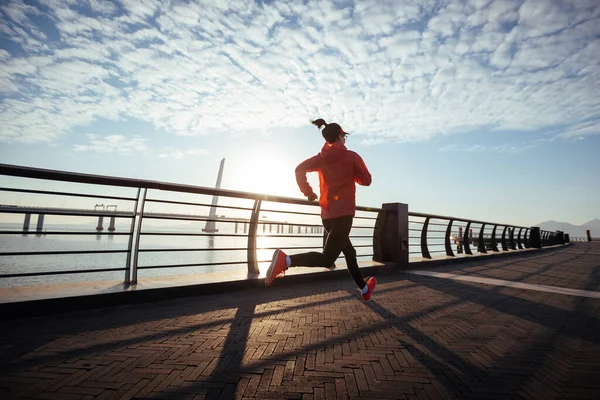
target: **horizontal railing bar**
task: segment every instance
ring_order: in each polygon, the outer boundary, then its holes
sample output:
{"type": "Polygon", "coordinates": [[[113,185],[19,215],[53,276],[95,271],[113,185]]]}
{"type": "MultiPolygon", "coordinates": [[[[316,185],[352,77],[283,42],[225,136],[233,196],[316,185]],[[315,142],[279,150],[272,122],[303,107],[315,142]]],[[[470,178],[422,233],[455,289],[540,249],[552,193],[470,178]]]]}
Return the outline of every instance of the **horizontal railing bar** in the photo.
{"type": "Polygon", "coordinates": [[[172,220],[179,221],[177,220],[190,221],[198,221],[202,222],[211,221],[222,223],[237,223],[235,222],[244,223],[248,223],[250,220],[239,220],[215,218],[210,218],[207,216],[190,216],[192,215],[186,217],[182,216],[181,217],[169,215],[158,215],[151,213],[144,213],[143,218],[146,219],[172,220]]]}
{"type": "Polygon", "coordinates": [[[441,226],[445,227],[449,224],[445,223],[447,224],[440,224],[431,222],[430,221],[428,225],[431,226],[441,226]]]}
{"type": "Polygon", "coordinates": [[[124,211],[115,212],[113,211],[88,211],[76,213],[71,211],[49,210],[44,208],[26,207],[20,208],[4,208],[0,209],[0,213],[15,214],[40,214],[49,215],[72,216],[85,218],[86,217],[97,217],[101,216],[106,217],[111,217],[129,219],[133,218],[132,212],[124,211]]]}
{"type": "Polygon", "coordinates": [[[451,220],[461,222],[468,222],[480,224],[508,226],[513,227],[529,229],[527,227],[509,224],[501,224],[484,221],[475,220],[464,218],[453,217],[436,215],[434,214],[419,213],[415,212],[410,212],[408,216],[419,217],[434,219],[438,219],[451,220]]]}
{"type": "Polygon", "coordinates": [[[257,235],[257,239],[260,238],[308,238],[323,239],[323,234],[302,235],[300,234],[263,234],[262,232],[258,232],[257,235]]]}
{"type": "Polygon", "coordinates": [[[61,275],[66,275],[82,273],[110,272],[118,272],[126,270],[123,266],[122,268],[110,268],[96,269],[86,270],[64,271],[60,271],[38,272],[27,273],[11,274],[0,274],[0,278],[12,278],[34,276],[38,276],[61,275]]]}
{"type": "Polygon", "coordinates": [[[316,216],[320,216],[320,213],[311,213],[295,211],[283,210],[263,209],[261,209],[260,212],[269,212],[287,214],[301,215],[316,216]]]}
{"type": "MultiPolygon", "coordinates": [[[[176,192],[202,194],[236,198],[249,199],[292,204],[314,206],[319,206],[317,203],[302,199],[229,190],[156,181],[106,176],[71,172],[38,168],[18,166],[6,164],[0,164],[0,175],[14,176],[37,179],[111,186],[140,188],[153,189],[176,192]]],[[[356,207],[364,211],[378,211],[377,209],[364,207],[356,207]]]]}
{"type": "Polygon", "coordinates": [[[182,264],[158,265],[142,266],[137,266],[138,270],[145,269],[156,269],[165,268],[188,267],[194,267],[211,266],[228,265],[232,265],[247,264],[247,260],[242,261],[226,262],[208,263],[204,263],[182,264]]]}
{"type": "Polygon", "coordinates": [[[45,191],[29,189],[5,188],[0,188],[0,191],[16,192],[21,193],[41,194],[52,195],[70,196],[75,197],[94,198],[103,199],[118,200],[135,201],[136,198],[113,196],[99,195],[81,194],[66,192],[49,191],[45,191]]]}
{"type": "Polygon", "coordinates": [[[360,206],[357,205],[355,209],[357,210],[355,211],[361,211],[378,213],[381,212],[388,212],[388,210],[384,210],[386,209],[372,207],[360,206]]]}
{"type": "Polygon", "coordinates": [[[95,232],[77,232],[47,231],[43,231],[39,232],[35,230],[31,230],[29,231],[0,231],[0,235],[6,234],[7,235],[20,235],[18,234],[27,235],[85,235],[108,236],[127,236],[131,234],[128,232],[101,232],[103,233],[95,232]]]}
{"type": "MultiPolygon", "coordinates": [[[[283,247],[257,247],[257,250],[264,250],[291,249],[295,250],[304,249],[317,249],[322,250],[322,246],[318,247],[318,246],[287,246],[283,247]]],[[[354,248],[357,248],[372,247],[372,245],[353,245],[354,248]]]]}
{"type": "MultiPolygon", "coordinates": [[[[323,239],[323,234],[304,235],[296,234],[262,234],[260,231],[257,235],[258,238],[264,237],[262,238],[308,238],[323,239]]],[[[359,239],[364,238],[373,238],[369,235],[350,235],[349,237],[350,239],[357,238],[359,239]]]]}
{"type": "Polygon", "coordinates": [[[182,236],[205,237],[239,237],[244,238],[248,236],[247,234],[222,234],[200,233],[186,233],[164,232],[140,232],[140,235],[149,236],[182,236]]]}
{"type": "Polygon", "coordinates": [[[97,254],[120,253],[127,253],[127,250],[83,250],[79,251],[54,251],[32,252],[10,252],[0,253],[0,256],[18,256],[41,255],[56,255],[79,254],[97,254]]]}
{"type": "MultiPolygon", "coordinates": [[[[212,207],[212,204],[198,203],[187,202],[179,201],[166,200],[154,199],[146,199],[146,202],[158,203],[169,204],[186,205],[195,206],[212,207]]],[[[252,208],[221,205],[217,205],[217,208],[230,209],[249,211],[252,211],[252,208]]]]}
{"type": "Polygon", "coordinates": [[[245,251],[247,250],[246,246],[241,248],[191,248],[187,249],[185,248],[167,249],[163,248],[155,249],[141,249],[137,250],[141,253],[144,252],[183,252],[212,251],[245,251]]]}

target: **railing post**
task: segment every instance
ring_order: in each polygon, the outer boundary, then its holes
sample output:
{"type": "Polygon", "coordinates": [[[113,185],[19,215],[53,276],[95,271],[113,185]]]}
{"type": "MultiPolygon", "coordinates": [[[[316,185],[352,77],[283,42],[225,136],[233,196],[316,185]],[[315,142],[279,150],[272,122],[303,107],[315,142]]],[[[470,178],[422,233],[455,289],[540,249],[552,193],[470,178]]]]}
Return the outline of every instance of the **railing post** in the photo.
{"type": "Polygon", "coordinates": [[[567,233],[564,234],[565,243],[570,243],[570,235],[567,233]]]}
{"type": "Polygon", "coordinates": [[[453,220],[451,219],[448,224],[446,232],[445,241],[445,245],[446,255],[449,256],[454,257],[454,253],[453,253],[450,241],[450,238],[453,220]]]}
{"type": "Polygon", "coordinates": [[[128,248],[127,252],[126,265],[125,273],[124,284],[129,285],[131,277],[131,260],[134,235],[134,231],[137,212],[138,205],[140,197],[141,188],[138,188],[136,199],[134,203],[132,214],[130,229],[129,236],[128,248]]]}
{"type": "Polygon", "coordinates": [[[492,231],[491,243],[492,251],[495,252],[499,252],[497,245],[496,237],[496,233],[497,225],[494,225],[494,227],[492,231]]]}
{"type": "Polygon", "coordinates": [[[485,223],[481,226],[480,230],[479,235],[478,252],[483,253],[487,253],[486,247],[484,241],[484,236],[483,238],[484,233],[485,223]]]}
{"type": "Polygon", "coordinates": [[[409,262],[408,228],[409,224],[408,219],[408,205],[401,203],[383,203],[382,210],[378,214],[375,226],[373,240],[373,260],[380,262],[392,262],[396,263],[398,267],[407,267],[409,262]]]}
{"type": "Polygon", "coordinates": [[[506,234],[508,227],[509,226],[505,226],[505,227],[503,230],[501,238],[501,242],[502,250],[504,251],[508,251],[508,246],[506,240],[506,234]]]}
{"type": "Polygon", "coordinates": [[[144,211],[146,194],[147,194],[147,188],[144,188],[142,193],[141,200],[141,205],[139,215],[137,222],[137,229],[135,233],[135,244],[133,256],[133,264],[131,270],[131,284],[136,285],[137,283],[137,271],[139,252],[141,232],[144,211]]]}
{"type": "Polygon", "coordinates": [[[517,245],[518,249],[523,249],[522,241],[521,236],[521,234],[523,229],[522,226],[519,230],[517,241],[517,245]]]}
{"type": "Polygon", "coordinates": [[[509,232],[509,248],[512,250],[516,250],[516,244],[514,238],[514,227],[510,227],[509,232]]]}
{"type": "Polygon", "coordinates": [[[528,245],[529,248],[538,248],[538,249],[542,248],[542,242],[540,234],[540,228],[538,227],[531,227],[529,236],[528,245]]]}
{"type": "Polygon", "coordinates": [[[471,240],[469,236],[471,222],[469,221],[466,226],[463,238],[463,242],[464,250],[465,254],[469,255],[473,254],[470,248],[470,240],[471,240]]]}
{"type": "Polygon", "coordinates": [[[431,217],[427,217],[423,225],[421,233],[421,241],[420,241],[422,256],[424,258],[430,259],[432,258],[428,250],[427,236],[428,230],[428,225],[431,217]]]}
{"type": "Polygon", "coordinates": [[[591,242],[592,241],[591,237],[591,233],[589,229],[587,230],[586,231],[586,236],[587,242],[591,242]]]}
{"type": "Polygon", "coordinates": [[[565,241],[564,232],[560,231],[557,231],[557,243],[560,244],[565,244],[565,241]]]}
{"type": "Polygon", "coordinates": [[[256,199],[253,207],[252,214],[250,219],[248,237],[247,253],[248,267],[248,275],[258,277],[260,272],[258,266],[257,256],[256,251],[256,242],[259,216],[261,205],[261,199],[256,199]]]}

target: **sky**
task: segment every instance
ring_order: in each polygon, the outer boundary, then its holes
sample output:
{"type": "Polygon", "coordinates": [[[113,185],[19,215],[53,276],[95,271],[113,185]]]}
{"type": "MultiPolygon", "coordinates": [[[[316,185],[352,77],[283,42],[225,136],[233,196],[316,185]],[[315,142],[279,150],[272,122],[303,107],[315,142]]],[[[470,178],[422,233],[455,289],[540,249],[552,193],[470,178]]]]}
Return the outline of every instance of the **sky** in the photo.
{"type": "MultiPolygon", "coordinates": [[[[383,203],[406,202],[411,211],[530,226],[550,219],[579,225],[600,216],[600,2],[596,0],[556,1],[525,0],[445,1],[258,1],[62,0],[1,1],[0,5],[0,163],[213,187],[221,158],[226,158],[222,188],[302,198],[295,182],[294,166],[319,152],[324,140],[309,120],[319,118],[338,123],[350,134],[346,146],[361,155],[373,176],[373,185],[356,189],[358,205],[378,207],[383,203]]],[[[10,186],[13,181],[0,177],[0,186],[10,186]]],[[[318,181],[313,173],[308,180],[316,187],[318,181]]],[[[6,193],[3,202],[15,201],[6,193]]]]}

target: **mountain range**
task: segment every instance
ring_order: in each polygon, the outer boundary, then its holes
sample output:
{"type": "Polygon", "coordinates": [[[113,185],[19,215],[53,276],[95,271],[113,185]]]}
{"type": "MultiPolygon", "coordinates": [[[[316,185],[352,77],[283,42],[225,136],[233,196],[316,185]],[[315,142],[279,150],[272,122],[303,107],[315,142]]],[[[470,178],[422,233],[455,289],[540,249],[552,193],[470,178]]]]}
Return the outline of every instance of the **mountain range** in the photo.
{"type": "Polygon", "coordinates": [[[590,229],[592,237],[600,237],[600,219],[596,218],[581,225],[575,225],[568,223],[564,222],[552,221],[548,221],[535,225],[540,227],[540,229],[554,232],[555,231],[562,231],[569,234],[571,238],[578,237],[586,237],[586,230],[590,229]]]}

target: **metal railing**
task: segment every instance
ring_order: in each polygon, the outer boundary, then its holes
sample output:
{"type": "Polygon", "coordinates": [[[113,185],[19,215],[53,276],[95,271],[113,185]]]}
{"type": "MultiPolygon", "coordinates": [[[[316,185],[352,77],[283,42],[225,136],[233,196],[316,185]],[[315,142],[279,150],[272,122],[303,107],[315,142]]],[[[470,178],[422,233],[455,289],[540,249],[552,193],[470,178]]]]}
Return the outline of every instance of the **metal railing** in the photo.
{"type": "MultiPolygon", "coordinates": [[[[38,256],[96,254],[126,254],[125,266],[121,267],[23,272],[0,273],[0,278],[13,278],[39,276],[123,271],[125,284],[136,284],[138,279],[138,271],[144,270],[246,264],[248,277],[258,277],[260,263],[270,262],[270,258],[258,260],[257,250],[273,250],[278,247],[257,247],[257,238],[281,238],[292,237],[298,239],[323,239],[322,228],[320,223],[265,221],[260,219],[261,212],[285,216],[295,216],[319,218],[318,203],[300,199],[154,181],[83,174],[0,164],[0,175],[64,182],[137,189],[137,196],[111,196],[99,194],[87,194],[68,191],[45,191],[34,189],[1,187],[0,191],[37,195],[66,196],[76,198],[91,198],[129,203],[131,211],[101,210],[85,211],[85,217],[107,217],[123,219],[130,221],[128,232],[98,232],[30,230],[0,230],[0,235],[75,235],[124,236],[128,239],[126,248],[115,250],[61,250],[39,251],[12,251],[4,249],[0,252],[0,263],[4,257],[17,256],[38,256]],[[211,218],[207,215],[178,214],[147,212],[147,207],[156,204],[170,206],[199,207],[211,208],[210,202],[171,200],[159,198],[161,193],[190,194],[249,201],[251,207],[218,204],[218,210],[231,210],[248,215],[235,218],[211,218]],[[245,252],[245,257],[235,260],[202,262],[140,265],[139,258],[142,253],[213,252],[245,252]],[[143,248],[144,237],[184,237],[233,238],[245,238],[244,246],[215,248],[165,247],[143,248]],[[202,222],[214,221],[221,225],[227,224],[235,225],[235,233],[172,232],[161,230],[146,230],[144,225],[153,220],[157,221],[202,222]],[[272,203],[308,207],[311,212],[280,209],[263,205],[272,203]],[[260,227],[265,232],[268,225],[270,231],[273,225],[277,226],[278,234],[260,233],[260,227]],[[238,233],[238,224],[243,224],[244,234],[238,233]],[[296,229],[297,234],[288,234],[296,229]],[[287,235],[282,231],[288,229],[287,235]]],[[[43,222],[44,215],[82,217],[82,210],[74,208],[25,207],[11,206],[0,206],[0,213],[17,214],[37,213],[43,222]]],[[[379,209],[358,206],[353,230],[372,230],[379,209]],[[365,221],[371,225],[360,225],[365,221]]],[[[318,250],[323,247],[321,242],[317,245],[293,246],[281,247],[285,250],[318,250]]],[[[374,237],[371,231],[369,234],[352,234],[350,239],[364,239],[374,237]]],[[[370,248],[373,244],[365,245],[357,244],[356,248],[370,248]]],[[[358,257],[372,257],[372,253],[358,254],[358,257]]]]}
{"type": "MultiPolygon", "coordinates": [[[[54,269],[49,271],[20,271],[0,272],[0,278],[19,278],[55,275],[122,272],[125,284],[137,284],[139,271],[164,269],[216,266],[246,266],[247,278],[254,278],[259,276],[259,264],[268,263],[271,259],[259,259],[258,253],[281,248],[287,251],[318,251],[325,244],[318,203],[300,199],[163,182],[67,172],[0,164],[0,175],[35,179],[36,185],[41,180],[74,184],[97,185],[102,188],[125,189],[132,192],[128,195],[109,195],[104,192],[85,193],[81,190],[43,190],[18,187],[0,187],[0,192],[63,198],[109,200],[114,203],[111,210],[103,209],[84,210],[76,207],[53,207],[0,205],[0,214],[25,214],[22,230],[0,230],[0,237],[7,235],[27,235],[121,237],[126,238],[126,246],[118,249],[79,249],[75,250],[13,251],[3,248],[0,252],[0,261],[12,256],[102,255],[115,254],[125,255],[125,265],[115,267],[54,269]],[[43,230],[44,215],[99,218],[96,232],[83,232],[79,230],[43,230]],[[177,239],[230,238],[235,245],[221,247],[182,247],[169,247],[159,240],[157,245],[144,247],[145,240],[164,237],[177,239]],[[140,256],[158,254],[171,255],[181,253],[227,253],[227,259],[205,261],[140,263],[140,256]],[[192,223],[217,223],[221,226],[231,226],[227,233],[196,229],[185,231],[174,231],[158,226],[165,221],[179,224],[192,223]],[[230,216],[210,217],[209,213],[195,214],[188,210],[209,209],[214,205],[209,201],[197,201],[198,196],[217,196],[221,199],[230,200],[234,204],[218,204],[216,208],[229,212],[230,216]],[[301,244],[277,246],[273,243],[260,246],[257,241],[287,239],[300,239],[301,244]],[[38,226],[34,233],[29,230],[30,214],[38,214],[38,226]],[[115,232],[115,219],[128,224],[126,232],[115,232]],[[111,227],[107,233],[103,231],[103,218],[111,218],[111,227]],[[275,220],[266,220],[261,215],[277,216],[275,220]],[[168,208],[186,209],[176,213],[168,208]],[[152,211],[152,207],[166,210],[152,211]],[[277,231],[272,233],[273,225],[277,231]],[[154,222],[158,227],[152,228],[154,222]]],[[[478,253],[510,251],[531,247],[548,246],[560,242],[557,232],[539,231],[539,246],[530,240],[531,230],[536,228],[420,213],[408,213],[407,258],[428,259],[439,257],[469,256],[478,253]]],[[[376,254],[381,254],[381,227],[377,224],[389,209],[358,206],[351,236],[358,257],[376,259],[376,254]]]]}
{"type": "Polygon", "coordinates": [[[418,242],[418,249],[410,251],[409,254],[419,254],[422,258],[430,259],[436,256],[454,257],[458,254],[473,255],[473,250],[482,253],[516,250],[528,247],[528,236],[531,228],[522,226],[503,224],[453,217],[421,213],[409,213],[409,241],[418,242]],[[453,244],[456,248],[456,254],[453,248],[453,244]]]}

